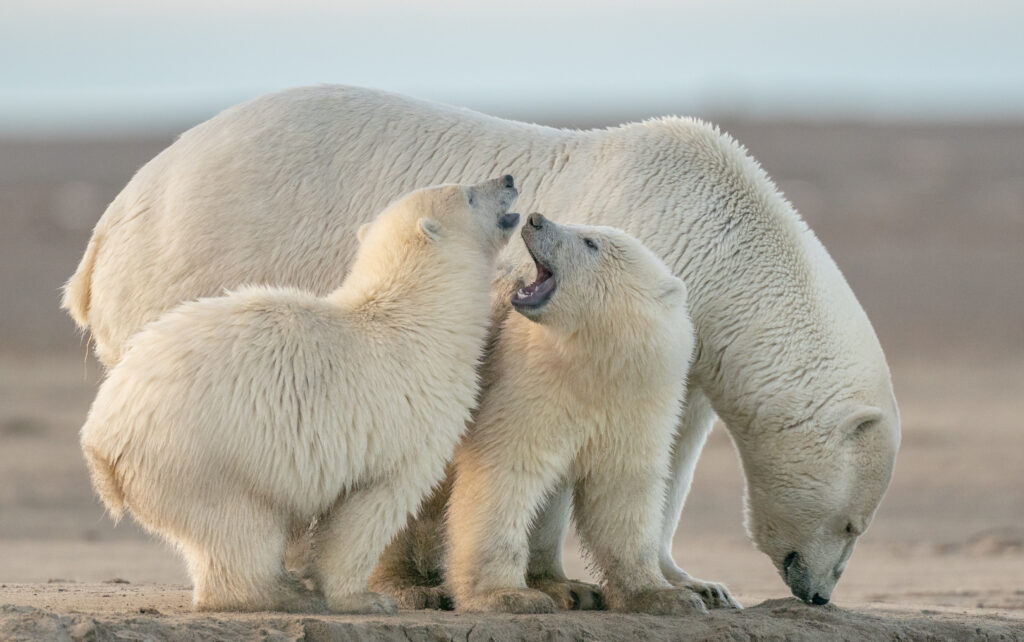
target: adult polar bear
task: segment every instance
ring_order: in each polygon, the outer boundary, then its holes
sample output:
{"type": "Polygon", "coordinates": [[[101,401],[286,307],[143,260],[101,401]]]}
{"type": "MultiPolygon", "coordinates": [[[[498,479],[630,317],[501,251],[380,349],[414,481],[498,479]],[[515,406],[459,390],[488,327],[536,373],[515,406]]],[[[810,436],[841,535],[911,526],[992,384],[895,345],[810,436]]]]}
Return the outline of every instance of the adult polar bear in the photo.
{"type": "MultiPolygon", "coordinates": [[[[671,543],[697,460],[717,412],[730,432],[745,471],[747,529],[757,547],[768,555],[794,594],[811,603],[827,602],[860,534],[867,528],[890,480],[901,429],[886,361],[869,321],[829,254],[752,158],[732,139],[698,120],[667,118],[596,131],[569,131],[498,119],[474,112],[360,88],[321,85],[268,95],[230,109],[187,132],[139,171],[98,221],[81,263],[66,287],[64,305],[79,324],[91,331],[99,357],[108,367],[118,362],[126,341],[141,326],[175,304],[245,283],[290,285],[323,294],[341,283],[356,251],[356,229],[397,196],[424,184],[477,182],[501,169],[518,177],[522,211],[549,212],[568,222],[618,226],[647,244],[687,284],[697,340],[687,404],[673,450],[673,475],[662,521],[661,568],[669,582],[707,592],[709,586],[687,575],[672,561],[671,543]]],[[[556,551],[547,563],[560,573],[556,551]]]]}

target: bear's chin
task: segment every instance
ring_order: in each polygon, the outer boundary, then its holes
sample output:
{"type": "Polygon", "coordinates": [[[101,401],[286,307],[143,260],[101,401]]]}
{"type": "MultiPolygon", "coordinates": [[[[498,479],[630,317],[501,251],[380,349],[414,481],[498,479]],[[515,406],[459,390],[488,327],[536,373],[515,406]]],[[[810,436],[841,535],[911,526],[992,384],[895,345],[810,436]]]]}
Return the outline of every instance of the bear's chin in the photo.
{"type": "Polygon", "coordinates": [[[538,304],[517,304],[514,300],[512,303],[512,307],[521,315],[534,322],[541,322],[547,307],[547,299],[543,302],[538,304]]]}

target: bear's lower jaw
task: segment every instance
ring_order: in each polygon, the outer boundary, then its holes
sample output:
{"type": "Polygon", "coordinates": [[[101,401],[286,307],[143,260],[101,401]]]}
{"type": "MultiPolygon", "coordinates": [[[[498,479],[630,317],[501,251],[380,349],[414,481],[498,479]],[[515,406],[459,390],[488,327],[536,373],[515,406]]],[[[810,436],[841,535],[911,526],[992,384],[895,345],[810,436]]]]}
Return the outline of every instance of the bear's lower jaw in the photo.
{"type": "Polygon", "coordinates": [[[539,277],[534,283],[519,289],[512,296],[510,300],[513,307],[518,311],[522,312],[525,310],[538,310],[544,306],[549,300],[555,291],[557,286],[555,278],[548,273],[542,281],[539,277]]]}
{"type": "Polygon", "coordinates": [[[551,270],[537,258],[532,249],[529,242],[526,242],[527,249],[535,265],[537,275],[534,282],[519,289],[512,295],[510,302],[517,311],[525,314],[524,310],[538,310],[548,302],[557,287],[557,282],[551,270]]]}

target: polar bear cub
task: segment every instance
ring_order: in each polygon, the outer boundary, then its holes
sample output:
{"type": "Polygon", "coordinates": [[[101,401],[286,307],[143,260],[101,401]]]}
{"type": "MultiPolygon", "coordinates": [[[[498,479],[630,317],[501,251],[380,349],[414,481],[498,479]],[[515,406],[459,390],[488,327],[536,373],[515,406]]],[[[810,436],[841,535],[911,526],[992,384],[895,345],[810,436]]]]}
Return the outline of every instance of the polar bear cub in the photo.
{"type": "Polygon", "coordinates": [[[390,612],[396,608],[393,599],[367,591],[367,579],[383,549],[440,478],[464,429],[478,391],[477,370],[490,319],[490,286],[496,257],[518,223],[519,215],[508,211],[517,194],[511,175],[471,186],[449,185],[419,190],[397,201],[360,232],[361,245],[345,283],[324,297],[290,288],[253,287],[180,305],[142,329],[99,390],[80,437],[95,488],[116,520],[127,506],[142,525],[173,543],[185,557],[194,585],[194,605],[201,610],[305,610],[325,607],[337,612],[390,612]],[[311,593],[284,571],[287,537],[314,523],[312,577],[320,593],[311,593]]]}
{"type": "Polygon", "coordinates": [[[660,517],[665,496],[671,448],[682,405],[694,339],[683,282],[637,240],[614,228],[558,224],[532,213],[521,233],[535,264],[537,280],[516,290],[509,301],[518,313],[506,316],[483,372],[484,388],[473,426],[455,453],[455,478],[449,504],[448,529],[449,553],[448,582],[458,609],[467,611],[548,612],[556,608],[551,596],[526,585],[530,529],[547,498],[572,490],[577,531],[603,581],[606,606],[616,610],[668,614],[705,610],[696,593],[670,585],[659,568],[660,517]]]}

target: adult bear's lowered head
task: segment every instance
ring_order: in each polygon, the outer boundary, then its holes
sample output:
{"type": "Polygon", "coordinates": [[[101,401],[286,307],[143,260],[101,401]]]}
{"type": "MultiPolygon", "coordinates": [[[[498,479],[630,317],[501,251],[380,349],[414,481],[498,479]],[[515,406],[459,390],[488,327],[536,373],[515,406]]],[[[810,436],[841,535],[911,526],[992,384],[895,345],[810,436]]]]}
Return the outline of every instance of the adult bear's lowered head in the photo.
{"type": "Polygon", "coordinates": [[[775,447],[767,451],[737,439],[747,479],[747,530],[757,547],[769,556],[793,594],[806,602],[818,605],[826,604],[852,553],[857,539],[866,529],[889,483],[899,441],[899,421],[895,405],[881,408],[852,399],[822,412],[802,425],[760,428],[778,432],[771,438],[775,447]]]}

